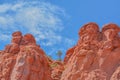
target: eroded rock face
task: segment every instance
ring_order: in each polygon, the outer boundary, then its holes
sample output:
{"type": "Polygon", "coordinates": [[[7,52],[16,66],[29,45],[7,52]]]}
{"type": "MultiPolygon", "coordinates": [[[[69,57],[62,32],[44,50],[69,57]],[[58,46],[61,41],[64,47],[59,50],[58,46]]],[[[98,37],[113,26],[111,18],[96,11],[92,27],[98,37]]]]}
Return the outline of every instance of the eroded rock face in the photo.
{"type": "Polygon", "coordinates": [[[71,48],[66,52],[66,55],[64,59],[64,64],[67,64],[68,61],[72,55],[75,49],[75,47],[71,48]]]}
{"type": "Polygon", "coordinates": [[[35,46],[23,46],[25,47],[21,47],[21,49],[16,60],[16,63],[13,70],[12,71],[10,79],[13,80],[51,80],[50,73],[50,69],[48,64],[47,59],[44,54],[44,52],[37,47],[35,46]]]}
{"type": "Polygon", "coordinates": [[[89,72],[90,71],[83,71],[80,76],[80,78],[78,75],[78,80],[106,80],[107,78],[107,74],[103,71],[100,70],[100,69],[96,69],[89,72]]]}
{"type": "Polygon", "coordinates": [[[28,34],[27,34],[23,36],[21,43],[21,45],[25,45],[32,44],[32,45],[36,44],[36,42],[33,36],[34,35],[28,34]]]}
{"type": "Polygon", "coordinates": [[[12,43],[6,46],[5,50],[0,52],[0,80],[52,80],[51,75],[50,67],[48,61],[48,60],[43,50],[37,45],[36,46],[36,42],[34,38],[31,34],[27,34],[23,36],[22,37],[22,33],[18,31],[19,32],[15,32],[12,34],[13,38],[12,36],[12,41],[11,41],[12,43]]]}
{"type": "Polygon", "coordinates": [[[36,44],[35,38],[30,34],[22,35],[22,33],[18,31],[13,33],[12,36],[11,44],[8,44],[3,51],[0,51],[0,80],[120,80],[120,31],[120,27],[115,24],[108,24],[104,26],[100,32],[99,27],[96,23],[88,23],[81,28],[79,32],[79,36],[80,38],[75,46],[69,49],[66,53],[66,55],[63,61],[56,61],[51,59],[46,56],[44,52],[40,47],[40,46],[36,44]]]}
{"type": "Polygon", "coordinates": [[[20,44],[20,43],[22,39],[22,33],[20,31],[16,31],[18,32],[14,32],[12,35],[12,39],[11,42],[13,43],[20,44]]]}
{"type": "Polygon", "coordinates": [[[120,65],[114,72],[111,77],[110,80],[120,80],[120,65]]]}
{"type": "Polygon", "coordinates": [[[62,73],[64,70],[64,66],[62,62],[60,61],[54,61],[50,64],[51,70],[51,74],[52,80],[60,80],[61,78],[62,73]]]}
{"type": "MultiPolygon", "coordinates": [[[[73,51],[70,52],[73,52],[69,54],[67,53],[65,58],[68,56],[70,57],[66,59],[65,59],[65,63],[67,62],[66,66],[65,64],[65,69],[62,74],[61,79],[62,80],[111,80],[119,80],[120,78],[118,77],[119,75],[119,68],[118,68],[120,65],[120,38],[119,34],[120,30],[119,26],[118,26],[115,24],[109,24],[105,25],[102,29],[102,31],[100,31],[98,25],[95,23],[88,23],[81,28],[79,33],[80,37],[79,41],[78,42],[73,51]]],[[[68,50],[69,53],[70,50],[68,50]]]]}

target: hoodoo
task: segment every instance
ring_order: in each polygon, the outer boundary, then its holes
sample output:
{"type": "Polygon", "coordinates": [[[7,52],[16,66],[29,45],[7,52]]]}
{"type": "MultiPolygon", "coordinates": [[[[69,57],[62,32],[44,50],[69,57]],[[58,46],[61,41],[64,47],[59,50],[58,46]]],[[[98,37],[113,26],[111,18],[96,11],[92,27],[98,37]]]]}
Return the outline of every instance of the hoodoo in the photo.
{"type": "Polygon", "coordinates": [[[43,50],[37,45],[35,40],[33,36],[31,34],[27,34],[23,36],[22,37],[22,33],[18,31],[19,32],[14,32],[12,35],[12,39],[11,44],[7,45],[4,51],[1,51],[0,56],[0,80],[52,80],[50,73],[50,69],[49,65],[48,60],[43,50]]]}
{"type": "Polygon", "coordinates": [[[68,50],[65,57],[63,61],[59,61],[53,60],[46,56],[45,52],[41,49],[39,45],[36,44],[36,41],[32,34],[28,34],[24,35],[19,31],[13,33],[12,36],[11,44],[6,45],[5,49],[1,51],[0,52],[0,80],[120,80],[120,31],[120,27],[117,25],[112,23],[110,24],[104,25],[100,32],[100,30],[99,26],[95,23],[91,22],[82,26],[78,34],[80,38],[79,39],[76,45],[68,50]]]}
{"type": "Polygon", "coordinates": [[[67,57],[64,58],[66,64],[65,65],[65,69],[62,74],[61,79],[62,80],[119,80],[120,78],[120,43],[120,34],[119,36],[120,28],[115,24],[108,24],[104,26],[103,25],[102,31],[100,31],[98,25],[95,23],[89,23],[83,26],[82,27],[79,32],[80,40],[79,38],[78,42],[75,47],[71,48],[72,49],[67,51],[69,52],[65,55],[68,56],[69,56],[69,58],[67,57]]]}

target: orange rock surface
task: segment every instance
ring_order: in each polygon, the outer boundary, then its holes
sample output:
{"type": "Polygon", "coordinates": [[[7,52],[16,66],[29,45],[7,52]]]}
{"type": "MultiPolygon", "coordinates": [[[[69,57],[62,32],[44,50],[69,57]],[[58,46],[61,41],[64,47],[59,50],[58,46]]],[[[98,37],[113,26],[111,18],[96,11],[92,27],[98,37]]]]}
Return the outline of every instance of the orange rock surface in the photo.
{"type": "Polygon", "coordinates": [[[48,61],[48,60],[43,50],[37,45],[36,46],[36,42],[34,38],[31,34],[27,34],[23,36],[22,37],[22,33],[18,31],[19,32],[15,32],[12,34],[13,38],[12,36],[12,41],[11,41],[12,43],[6,46],[5,50],[0,52],[0,80],[52,80],[51,75],[50,67],[48,61]]]}
{"type": "Polygon", "coordinates": [[[120,31],[120,27],[117,25],[112,23],[110,24],[104,25],[102,29],[100,30],[99,26],[95,23],[91,22],[82,26],[79,32],[79,37],[80,37],[76,45],[68,50],[65,57],[63,61],[57,61],[50,59],[40,47],[40,46],[36,44],[35,38],[30,34],[22,35],[23,34],[19,31],[13,33],[12,36],[11,44],[6,45],[5,49],[1,51],[0,52],[0,80],[120,80],[120,31]]]}
{"type": "Polygon", "coordinates": [[[65,69],[63,72],[60,80],[120,80],[120,45],[120,34],[119,36],[120,28],[115,24],[108,24],[104,26],[103,25],[102,31],[100,31],[98,25],[95,23],[89,23],[85,25],[80,29],[79,34],[80,38],[74,49],[75,50],[68,50],[68,54],[67,52],[66,56],[70,56],[68,57],[70,58],[66,57],[64,58],[65,63],[68,62],[65,65],[65,69]]]}

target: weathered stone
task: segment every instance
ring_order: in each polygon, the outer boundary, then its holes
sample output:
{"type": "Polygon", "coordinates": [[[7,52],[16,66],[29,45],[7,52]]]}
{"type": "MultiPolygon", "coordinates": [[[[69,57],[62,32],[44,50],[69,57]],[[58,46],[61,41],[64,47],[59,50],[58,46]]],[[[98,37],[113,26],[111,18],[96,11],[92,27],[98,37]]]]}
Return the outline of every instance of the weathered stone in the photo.
{"type": "Polygon", "coordinates": [[[22,37],[22,33],[18,31],[13,33],[12,36],[12,43],[6,46],[4,51],[0,51],[0,80],[120,80],[120,34],[120,29],[118,25],[111,23],[113,24],[108,24],[104,26],[103,25],[102,31],[99,30],[99,26],[95,23],[89,23],[85,25],[80,29],[79,34],[80,37],[77,44],[72,48],[69,49],[66,53],[66,55],[63,62],[61,61],[56,61],[51,59],[46,56],[44,52],[40,47],[40,46],[36,44],[35,38],[31,34],[27,34],[23,36],[22,37]]]}
{"type": "Polygon", "coordinates": [[[64,59],[64,64],[67,64],[68,61],[72,55],[74,51],[75,47],[71,48],[66,52],[66,55],[64,59]]]}
{"type": "Polygon", "coordinates": [[[36,44],[35,37],[34,39],[33,35],[29,34],[27,34],[23,36],[21,43],[21,45],[24,45],[33,44],[31,45],[36,44]]]}
{"type": "MultiPolygon", "coordinates": [[[[80,78],[78,75],[78,80],[107,80],[107,74],[103,71],[99,69],[95,69],[97,70],[92,70],[91,72],[83,71],[80,76],[80,78]]],[[[77,79],[76,78],[76,80],[77,80],[77,79]]]]}
{"type": "Polygon", "coordinates": [[[42,50],[43,53],[37,53],[42,51],[39,50],[41,49],[37,49],[37,50],[35,49],[39,47],[31,46],[25,46],[21,48],[21,51],[20,51],[16,60],[16,63],[13,70],[12,71],[10,79],[13,80],[51,80],[50,73],[50,68],[48,64],[47,59],[44,54],[44,53],[42,50]],[[40,51],[37,51],[38,50],[40,51]]]}
{"type": "Polygon", "coordinates": [[[12,44],[7,45],[5,49],[5,50],[0,52],[0,80],[52,80],[51,76],[50,72],[51,74],[51,69],[49,65],[48,60],[44,52],[40,47],[41,46],[36,45],[36,42],[34,38],[31,34],[27,34],[22,37],[22,33],[20,32],[16,32],[12,34],[13,38],[12,39],[12,44]]]}
{"type": "Polygon", "coordinates": [[[64,69],[64,66],[62,62],[58,61],[54,61],[50,64],[51,70],[51,74],[52,80],[60,80],[62,73],[64,69]]]}
{"type": "MultiPolygon", "coordinates": [[[[115,24],[108,24],[103,27],[101,32],[100,33],[99,28],[97,24],[93,23],[88,23],[81,28],[79,32],[80,38],[76,46],[75,47],[74,51],[72,51],[70,58],[66,60],[65,61],[64,63],[68,62],[65,65],[65,69],[62,74],[61,79],[62,80],[110,80],[111,75],[112,77],[113,72],[114,74],[115,79],[111,78],[111,80],[119,80],[120,78],[117,78],[115,74],[119,72],[114,72],[116,69],[116,68],[120,66],[120,38],[119,34],[120,30],[119,26],[118,26],[115,24]]],[[[69,55],[67,52],[65,59],[69,55]]],[[[68,51],[69,53],[69,50],[68,51]]]]}
{"type": "Polygon", "coordinates": [[[12,34],[12,38],[11,42],[16,44],[20,44],[20,43],[22,39],[22,33],[19,31],[17,31],[12,34]]]}
{"type": "Polygon", "coordinates": [[[114,72],[111,77],[110,80],[120,80],[120,65],[114,72]]]}

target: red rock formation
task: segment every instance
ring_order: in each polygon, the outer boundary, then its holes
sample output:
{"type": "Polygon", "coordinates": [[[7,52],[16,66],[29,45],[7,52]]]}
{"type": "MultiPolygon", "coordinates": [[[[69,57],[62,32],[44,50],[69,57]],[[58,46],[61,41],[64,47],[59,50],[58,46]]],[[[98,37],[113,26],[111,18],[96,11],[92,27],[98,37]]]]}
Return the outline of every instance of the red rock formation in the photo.
{"type": "MultiPolygon", "coordinates": [[[[71,51],[70,56],[68,53],[65,55],[70,57],[65,60],[65,64],[67,62],[65,69],[63,72],[61,79],[62,80],[119,80],[120,78],[119,76],[120,70],[118,67],[120,66],[120,37],[118,33],[120,32],[120,28],[115,24],[111,24],[105,25],[100,33],[99,28],[97,24],[93,23],[88,23],[81,28],[79,33],[80,37],[80,38],[76,46],[75,47],[74,51],[71,51]]],[[[69,53],[69,50],[68,51],[69,53]]]]}
{"type": "Polygon", "coordinates": [[[36,42],[34,38],[31,34],[27,34],[23,36],[21,43],[21,45],[23,45],[34,44],[32,45],[36,44],[36,42]]]}
{"type": "Polygon", "coordinates": [[[70,58],[72,55],[74,51],[75,47],[71,48],[66,52],[66,55],[64,59],[64,64],[67,64],[67,62],[70,58]]]}
{"type": "Polygon", "coordinates": [[[64,66],[62,62],[58,61],[54,61],[50,64],[51,70],[51,74],[52,80],[60,80],[62,73],[64,69],[64,66]]]}
{"type": "Polygon", "coordinates": [[[120,30],[119,26],[115,24],[108,24],[104,26],[100,32],[98,25],[95,23],[89,23],[81,27],[79,33],[80,39],[79,39],[77,44],[72,48],[70,48],[67,52],[63,62],[57,61],[55,61],[47,57],[44,52],[40,47],[40,46],[36,44],[35,38],[30,34],[27,34],[23,36],[22,37],[22,33],[18,31],[13,33],[12,36],[11,44],[8,44],[3,51],[0,51],[0,80],[120,80],[120,33],[119,35],[120,30]]]}
{"type": "Polygon", "coordinates": [[[12,44],[7,45],[5,49],[5,50],[0,52],[0,80],[52,80],[50,73],[50,69],[49,65],[48,60],[43,50],[37,45],[36,46],[36,42],[34,38],[31,34],[27,34],[23,36],[22,37],[22,33],[18,31],[18,32],[13,33],[12,36],[13,36],[12,40],[12,44]]]}
{"type": "Polygon", "coordinates": [[[120,65],[114,72],[111,77],[110,80],[120,80],[120,65]]]}
{"type": "Polygon", "coordinates": [[[20,43],[22,39],[22,33],[19,31],[15,32],[12,34],[12,41],[11,42],[13,43],[20,44],[20,43]]]}

